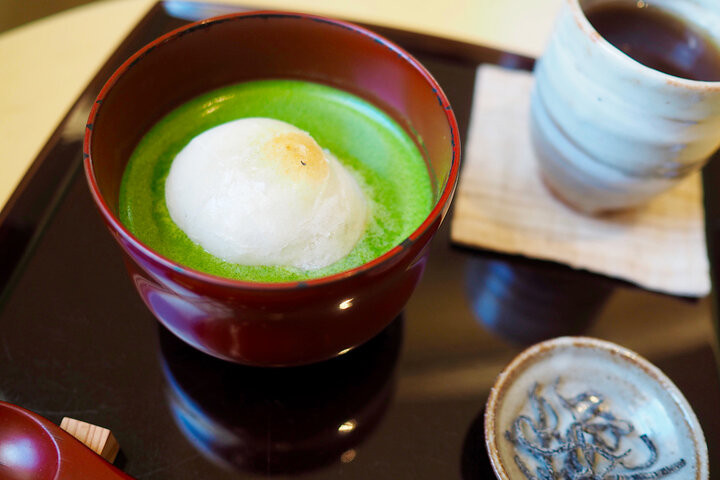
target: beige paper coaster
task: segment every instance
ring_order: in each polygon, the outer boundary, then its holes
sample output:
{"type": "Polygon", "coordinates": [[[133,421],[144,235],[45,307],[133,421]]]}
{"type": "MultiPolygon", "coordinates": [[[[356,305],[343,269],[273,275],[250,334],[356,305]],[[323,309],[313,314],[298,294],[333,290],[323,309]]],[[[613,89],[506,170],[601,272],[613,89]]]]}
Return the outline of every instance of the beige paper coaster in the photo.
{"type": "Polygon", "coordinates": [[[463,245],[559,262],[578,269],[583,269],[629,281],[647,289],[684,296],[704,296],[710,292],[709,268],[705,243],[701,177],[695,173],[671,191],[659,196],[643,208],[597,217],[588,216],[573,210],[555,198],[542,182],[531,145],[529,130],[529,98],[533,80],[531,73],[484,65],[478,69],[468,140],[463,153],[463,163],[452,222],[452,240],[463,245]]]}

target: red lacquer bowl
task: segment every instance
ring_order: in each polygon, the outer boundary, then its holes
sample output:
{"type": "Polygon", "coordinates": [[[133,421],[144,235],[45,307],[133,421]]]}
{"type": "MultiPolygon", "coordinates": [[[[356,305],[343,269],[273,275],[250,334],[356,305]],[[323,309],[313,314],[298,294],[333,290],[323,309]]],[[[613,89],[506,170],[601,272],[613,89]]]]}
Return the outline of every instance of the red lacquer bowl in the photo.
{"type": "Polygon", "coordinates": [[[92,195],[112,234],[125,252],[126,265],[143,300],[159,320],[178,337],[207,354],[244,364],[263,366],[299,365],[326,359],[345,352],[375,336],[399,314],[420,279],[425,264],[428,244],[448,210],[458,177],[460,151],[457,124],[447,99],[433,77],[405,51],[371,31],[345,22],[303,14],[272,12],[251,12],[213,18],[175,30],[150,43],[125,62],[106,83],[91,111],[84,139],[84,166],[92,195]],[[141,242],[122,225],[117,216],[119,185],[127,161],[142,136],[168,111],[200,94],[228,84],[266,78],[292,78],[328,84],[367,99],[387,112],[417,140],[427,162],[434,191],[434,207],[426,219],[405,241],[377,259],[348,271],[318,279],[286,283],[256,283],[231,280],[195,271],[162,256],[141,242]]]}

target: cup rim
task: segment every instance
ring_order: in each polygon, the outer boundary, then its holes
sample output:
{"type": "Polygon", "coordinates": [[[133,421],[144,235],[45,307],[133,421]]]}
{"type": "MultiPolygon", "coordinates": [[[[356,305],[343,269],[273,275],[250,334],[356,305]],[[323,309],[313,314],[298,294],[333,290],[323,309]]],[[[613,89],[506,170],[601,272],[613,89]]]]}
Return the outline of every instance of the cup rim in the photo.
{"type": "Polygon", "coordinates": [[[486,448],[494,471],[499,480],[511,480],[499,454],[497,446],[496,424],[497,414],[502,404],[502,400],[507,390],[514,382],[517,377],[536,360],[558,349],[571,348],[585,348],[599,350],[609,353],[613,356],[636,366],[653,381],[661,385],[676,406],[681,410],[686,424],[692,435],[692,440],[695,447],[695,463],[698,468],[695,479],[708,479],[708,451],[705,437],[698,419],[691,406],[678,387],[657,367],[648,360],[632,350],[611,342],[592,337],[580,336],[563,336],[540,342],[529,347],[516,356],[502,371],[498,376],[487,399],[484,417],[484,432],[486,448]]]}
{"type": "Polygon", "coordinates": [[[720,80],[710,81],[695,80],[677,76],[666,73],[648,66],[626,54],[606,40],[595,28],[588,19],[580,3],[581,0],[566,0],[566,5],[569,7],[575,21],[582,32],[592,40],[597,42],[605,52],[613,56],[622,62],[648,73],[657,80],[661,80],[670,86],[698,91],[699,92],[716,91],[720,91],[720,80]]]}
{"type": "Polygon", "coordinates": [[[393,42],[368,29],[345,21],[317,15],[284,11],[261,10],[227,14],[191,23],[173,30],[145,45],[125,61],[109,78],[94,101],[85,129],[83,145],[83,165],[92,196],[105,220],[123,239],[147,257],[167,268],[202,282],[224,287],[257,290],[288,290],[300,287],[313,287],[332,283],[378,270],[390,261],[398,257],[401,251],[409,247],[419,238],[426,233],[435,222],[442,219],[442,215],[452,198],[459,174],[460,154],[460,141],[457,122],[452,108],[443,90],[427,69],[408,52],[393,42]],[[98,112],[102,107],[102,100],[125,73],[146,54],[160,45],[173,40],[190,31],[229,21],[255,17],[274,18],[289,18],[302,21],[310,20],[324,23],[354,32],[390,49],[424,78],[437,96],[451,131],[452,158],[448,177],[441,189],[439,198],[423,222],[403,241],[382,255],[351,269],[322,277],[286,282],[261,282],[231,279],[193,269],[162,255],[144,243],[128,230],[111,210],[100,191],[96,178],[92,155],[92,127],[98,112]]]}

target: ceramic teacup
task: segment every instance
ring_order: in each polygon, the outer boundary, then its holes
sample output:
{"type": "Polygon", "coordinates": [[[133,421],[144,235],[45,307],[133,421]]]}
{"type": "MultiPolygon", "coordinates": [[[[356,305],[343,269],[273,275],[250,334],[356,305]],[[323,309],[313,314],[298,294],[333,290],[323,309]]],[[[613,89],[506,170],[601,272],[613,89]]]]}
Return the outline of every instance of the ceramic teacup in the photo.
{"type": "MultiPolygon", "coordinates": [[[[701,168],[720,144],[720,81],[700,81],[677,77],[649,67],[625,54],[601,36],[585,15],[589,9],[619,0],[565,0],[549,43],[535,70],[536,83],[531,102],[531,132],[543,179],[556,195],[581,211],[594,213],[636,206],[669,189],[689,174],[701,168]]],[[[720,45],[720,3],[715,0],[661,0],[638,2],[626,0],[639,8],[650,6],[667,12],[706,36],[713,43],[720,45]]]]}

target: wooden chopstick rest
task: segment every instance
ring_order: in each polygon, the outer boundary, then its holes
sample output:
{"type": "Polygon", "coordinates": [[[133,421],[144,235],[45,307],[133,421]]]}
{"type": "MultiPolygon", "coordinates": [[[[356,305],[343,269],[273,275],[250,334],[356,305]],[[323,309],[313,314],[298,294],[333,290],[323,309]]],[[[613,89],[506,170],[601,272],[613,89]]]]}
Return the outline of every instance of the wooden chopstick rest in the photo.
{"type": "Polygon", "coordinates": [[[67,417],[64,417],[61,422],[60,428],[66,431],[95,452],[111,463],[114,461],[119,451],[119,444],[110,430],[96,425],[67,417]]]}

